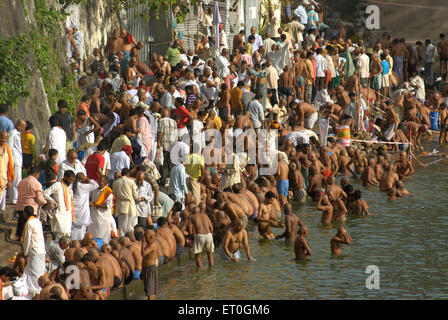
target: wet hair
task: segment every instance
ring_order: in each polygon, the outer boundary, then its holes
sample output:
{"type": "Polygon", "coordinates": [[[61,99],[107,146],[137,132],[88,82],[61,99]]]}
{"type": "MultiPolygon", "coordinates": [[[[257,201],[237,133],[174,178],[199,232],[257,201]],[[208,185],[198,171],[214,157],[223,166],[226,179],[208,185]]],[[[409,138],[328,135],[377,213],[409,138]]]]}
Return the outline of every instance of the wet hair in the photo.
{"type": "Polygon", "coordinates": [[[222,202],[221,200],[218,200],[214,203],[213,208],[215,208],[215,209],[221,206],[222,202]]]}
{"type": "Polygon", "coordinates": [[[352,185],[350,184],[349,184],[345,186],[344,191],[344,192],[348,194],[348,193],[352,193],[354,189],[352,185]]]}
{"type": "Polygon", "coordinates": [[[161,227],[169,223],[168,222],[168,221],[166,217],[159,217],[157,221],[158,226],[161,227]]]}
{"type": "Polygon", "coordinates": [[[360,190],[356,190],[354,193],[354,199],[357,200],[361,199],[362,194],[360,190]]]}
{"type": "Polygon", "coordinates": [[[275,194],[271,191],[267,191],[269,192],[266,192],[265,197],[266,199],[270,199],[275,198],[275,194]]]}
{"type": "Polygon", "coordinates": [[[176,202],[174,203],[172,208],[175,209],[176,213],[178,211],[181,211],[183,206],[182,207],[182,203],[178,202],[176,202]]]}
{"type": "Polygon", "coordinates": [[[144,229],[142,225],[136,225],[134,228],[134,236],[137,241],[141,241],[144,237],[144,229]]]}

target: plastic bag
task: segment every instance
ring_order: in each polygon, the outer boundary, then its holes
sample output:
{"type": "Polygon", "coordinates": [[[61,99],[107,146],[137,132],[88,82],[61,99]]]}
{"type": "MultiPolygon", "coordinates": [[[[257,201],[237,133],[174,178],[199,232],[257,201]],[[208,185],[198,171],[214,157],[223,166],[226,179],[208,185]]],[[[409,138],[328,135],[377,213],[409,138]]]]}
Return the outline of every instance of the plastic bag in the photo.
{"type": "Polygon", "coordinates": [[[161,147],[156,149],[155,164],[158,166],[163,166],[164,160],[162,148],[161,147]]]}

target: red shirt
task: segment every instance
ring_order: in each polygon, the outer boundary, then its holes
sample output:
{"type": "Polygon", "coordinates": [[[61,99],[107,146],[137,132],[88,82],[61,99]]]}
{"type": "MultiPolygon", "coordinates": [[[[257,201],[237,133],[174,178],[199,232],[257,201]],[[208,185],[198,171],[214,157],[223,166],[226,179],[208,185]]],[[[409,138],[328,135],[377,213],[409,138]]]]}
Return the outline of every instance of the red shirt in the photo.
{"type": "Polygon", "coordinates": [[[98,172],[98,168],[99,168],[103,169],[105,164],[105,160],[104,156],[100,154],[95,152],[95,153],[89,156],[86,161],[85,167],[87,175],[88,178],[96,181],[98,180],[100,176],[98,172]]]}
{"type": "Polygon", "coordinates": [[[180,120],[178,124],[178,128],[184,128],[187,121],[188,121],[188,117],[190,114],[190,112],[183,106],[179,107],[181,108],[178,107],[174,109],[174,113],[180,116],[180,120]]]}

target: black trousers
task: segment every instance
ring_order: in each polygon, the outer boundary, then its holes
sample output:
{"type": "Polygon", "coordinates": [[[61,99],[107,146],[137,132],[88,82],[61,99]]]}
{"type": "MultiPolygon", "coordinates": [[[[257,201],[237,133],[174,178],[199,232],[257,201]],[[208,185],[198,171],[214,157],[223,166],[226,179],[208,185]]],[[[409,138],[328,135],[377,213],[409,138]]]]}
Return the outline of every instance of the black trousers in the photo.
{"type": "Polygon", "coordinates": [[[16,231],[16,236],[19,240],[21,238],[23,233],[26,222],[26,219],[24,218],[23,211],[16,211],[17,215],[18,215],[18,219],[16,231]]]}

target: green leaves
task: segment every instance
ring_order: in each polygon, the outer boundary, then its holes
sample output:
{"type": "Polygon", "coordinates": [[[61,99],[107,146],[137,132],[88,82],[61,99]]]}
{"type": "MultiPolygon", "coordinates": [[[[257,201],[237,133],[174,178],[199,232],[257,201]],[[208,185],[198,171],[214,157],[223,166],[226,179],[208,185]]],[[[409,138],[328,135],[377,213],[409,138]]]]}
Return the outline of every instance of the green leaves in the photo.
{"type": "Polygon", "coordinates": [[[20,98],[30,96],[27,87],[31,75],[31,71],[26,62],[26,60],[30,52],[30,42],[25,34],[18,34],[18,35],[5,39],[0,39],[0,103],[5,103],[16,107],[20,98]]]}

